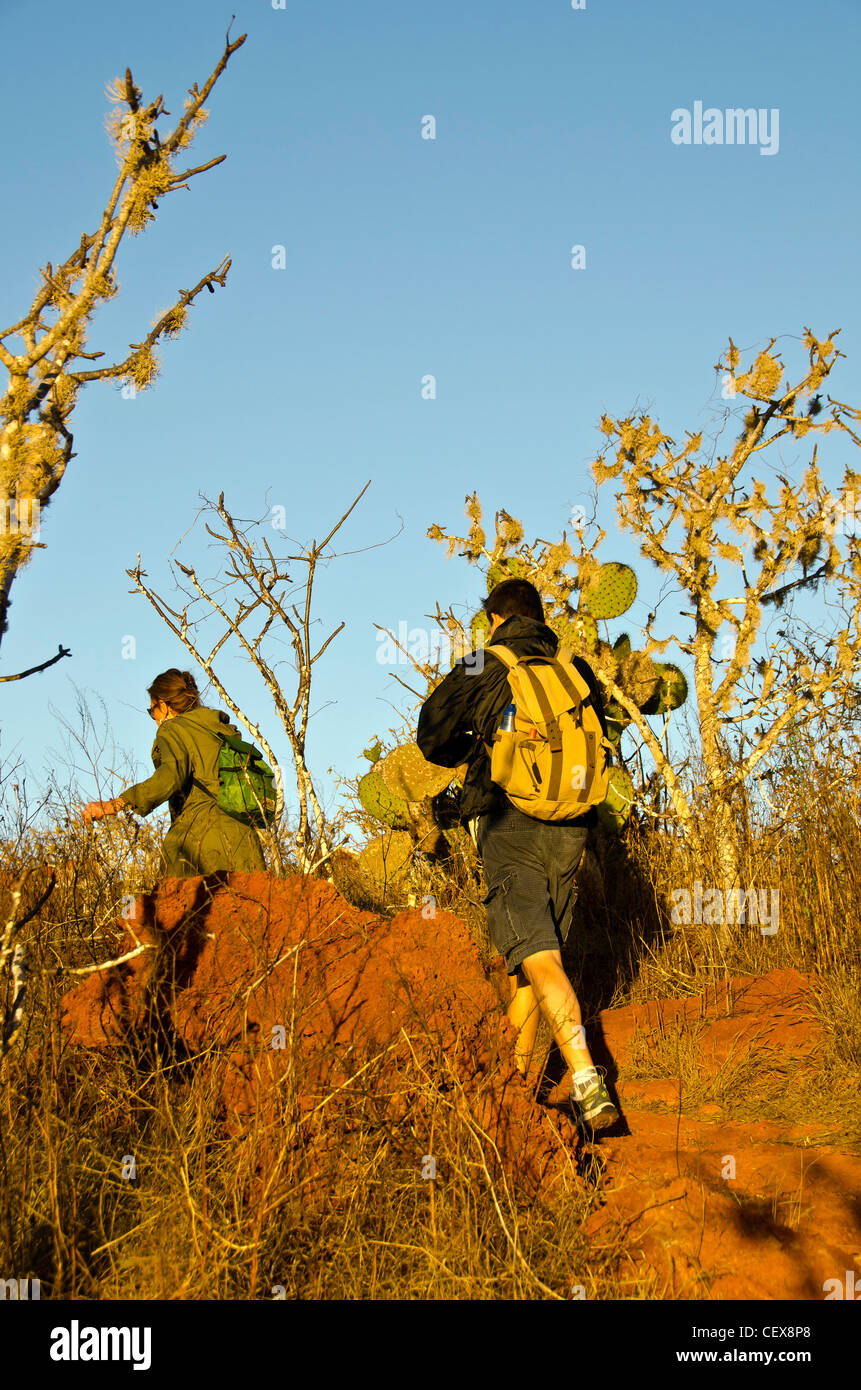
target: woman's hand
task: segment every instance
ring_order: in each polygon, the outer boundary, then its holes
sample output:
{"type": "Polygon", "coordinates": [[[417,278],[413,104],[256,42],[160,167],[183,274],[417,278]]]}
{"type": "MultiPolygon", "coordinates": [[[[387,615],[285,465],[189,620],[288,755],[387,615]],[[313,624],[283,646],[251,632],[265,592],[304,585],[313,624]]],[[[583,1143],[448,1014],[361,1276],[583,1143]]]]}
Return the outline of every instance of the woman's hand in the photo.
{"type": "Polygon", "coordinates": [[[83,810],[82,818],[86,825],[110,815],[117,813],[128,804],[120,797],[110,801],[94,801],[87,804],[83,810]]]}

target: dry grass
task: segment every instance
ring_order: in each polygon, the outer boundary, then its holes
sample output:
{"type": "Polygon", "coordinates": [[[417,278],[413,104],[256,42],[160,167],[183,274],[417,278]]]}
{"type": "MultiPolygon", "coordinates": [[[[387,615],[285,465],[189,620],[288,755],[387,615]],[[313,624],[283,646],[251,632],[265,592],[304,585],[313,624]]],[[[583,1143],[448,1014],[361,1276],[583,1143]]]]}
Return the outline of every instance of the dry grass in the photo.
{"type": "Polygon", "coordinates": [[[567,1297],[570,1284],[581,1283],[589,1297],[602,1296],[601,1271],[618,1251],[591,1258],[580,1228],[597,1195],[579,1176],[573,1163],[544,1201],[528,1203],[508,1185],[492,1144],[459,1093],[454,1071],[446,1092],[418,1066],[400,1082],[410,1097],[403,1121],[388,1120],[372,1066],[359,1084],[342,1091],[333,1081],[319,1108],[329,1107],[331,1149],[325,1170],[312,1182],[299,1119],[289,1099],[244,1142],[225,1136],[216,1105],[220,1060],[215,1051],[184,1065],[145,1065],[129,1056],[76,1055],[49,1048],[30,1055],[31,1069],[8,1063],[5,1069],[0,1240],[11,1268],[39,1271],[47,1297],[230,1299],[275,1297],[350,1298],[508,1298],[567,1297]],[[430,1148],[437,1163],[436,1180],[422,1177],[422,1158],[430,1148]],[[132,1181],[122,1175],[130,1154],[137,1165],[132,1181]],[[327,1200],[307,1203],[309,1185],[327,1200]]]}
{"type": "MultiPolygon", "coordinates": [[[[190,1062],[120,1050],[104,1055],[65,1050],[56,1022],[65,968],[110,957],[124,898],[152,885],[157,871],[157,829],[114,825],[107,835],[85,837],[70,818],[64,828],[6,838],[6,883],[26,864],[58,864],[58,885],[42,912],[25,929],[33,980],[24,1023],[0,1069],[0,1276],[38,1274],[47,1297],[213,1299],[286,1298],[568,1298],[578,1285],[588,1298],[655,1298],[664,1294],[655,1276],[624,1260],[624,1235],[607,1247],[589,1244],[582,1224],[600,1197],[600,1172],[572,1162],[556,1186],[531,1203],[504,1176],[491,1145],[466,1109],[417,1066],[400,1080],[411,1098],[401,1121],[387,1119],[373,1066],[345,1092],[332,1074],[328,1110],[335,1134],[325,1202],[315,1205],[294,1095],[284,1092],[279,1111],[246,1143],[227,1136],[216,1107],[221,1061],[215,1050],[190,1062]],[[437,1180],[422,1178],[422,1155],[436,1157],[437,1180]],[[134,1181],[122,1177],[124,1155],[138,1164],[134,1181]]],[[[717,881],[715,865],[691,863],[684,846],[671,832],[632,825],[622,840],[600,838],[582,873],[581,900],[565,956],[588,1019],[600,1008],[656,997],[692,996],[721,980],[786,967],[816,973],[811,1005],[827,1030],[828,1044],[809,1064],[787,1062],[765,1074],[750,1056],[735,1055],[716,1068],[704,1062],[697,1045],[700,1028],[669,1029],[638,1044],[626,1076],[680,1078],[685,1112],[714,1101],[739,1119],[826,1123],[833,1143],[859,1150],[861,1133],[852,1100],[861,1082],[861,965],[857,905],[861,892],[861,844],[856,787],[829,783],[825,798],[808,776],[809,794],[778,829],[741,806],[738,846],[749,882],[781,891],[780,930],[772,937],[739,927],[729,950],[721,953],[707,932],[674,929],[667,909],[674,886],[717,881]]],[[[480,869],[466,832],[456,832],[448,866],[421,863],[411,891],[466,919],[485,962],[493,954],[486,933],[480,869]]],[[[707,1297],[707,1288],[692,1287],[685,1296],[707,1297]]]]}

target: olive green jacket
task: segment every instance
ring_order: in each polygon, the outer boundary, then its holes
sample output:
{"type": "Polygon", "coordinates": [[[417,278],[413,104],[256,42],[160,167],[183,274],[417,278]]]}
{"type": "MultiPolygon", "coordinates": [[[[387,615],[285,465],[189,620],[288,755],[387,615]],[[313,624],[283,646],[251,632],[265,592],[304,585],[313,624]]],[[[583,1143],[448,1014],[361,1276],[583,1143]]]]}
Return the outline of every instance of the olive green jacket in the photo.
{"type": "Polygon", "coordinates": [[[190,877],[222,870],[251,872],[266,868],[256,830],[230,817],[217,806],[218,782],[217,764],[221,744],[213,730],[237,736],[239,732],[229,721],[227,715],[210,708],[200,707],[164,721],[159,727],[151,754],[156,771],[150,778],[125,790],[120,797],[143,817],[167,800],[172,822],[162,846],[163,874],[169,877],[190,877]],[[192,777],[203,783],[203,787],[194,786],[192,777]]]}

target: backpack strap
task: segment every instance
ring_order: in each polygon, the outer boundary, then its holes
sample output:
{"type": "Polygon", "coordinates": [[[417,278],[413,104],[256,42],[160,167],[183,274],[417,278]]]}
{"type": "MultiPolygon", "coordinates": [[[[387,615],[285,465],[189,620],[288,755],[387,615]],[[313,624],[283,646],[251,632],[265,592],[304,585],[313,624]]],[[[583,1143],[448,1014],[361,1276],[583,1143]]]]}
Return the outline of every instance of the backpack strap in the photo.
{"type": "Polygon", "coordinates": [[[569,694],[578,693],[582,707],[589,707],[597,717],[603,733],[606,726],[605,713],[597,707],[591,690],[587,682],[577,669],[570,654],[566,654],[564,658],[557,656],[553,662],[560,682],[569,694]],[[571,668],[570,672],[565,669],[566,665],[571,668]]]}
{"type": "MultiPolygon", "coordinates": [[[[501,644],[496,644],[485,647],[484,651],[493,655],[509,670],[518,664],[518,659],[510,649],[501,644]]],[[[483,739],[481,739],[484,748],[489,756],[491,753],[491,745],[483,739]]]]}
{"type": "MultiPolygon", "coordinates": [[[[191,783],[203,791],[215,801],[218,802],[218,794],[214,793],[197,778],[192,775],[191,783]]],[[[229,736],[221,734],[218,730],[208,729],[204,727],[204,732],[211,732],[219,741],[220,747],[224,746],[226,741],[229,736]]]]}
{"type": "Polygon", "coordinates": [[[577,698],[582,705],[593,704],[591,692],[585,680],[570,662],[570,672],[558,658],[550,659],[549,664],[552,665],[559,680],[565,690],[572,698],[577,698]]]}
{"type": "Polygon", "coordinates": [[[519,658],[508,648],[501,644],[494,644],[484,648],[485,652],[496,656],[509,670],[520,662],[521,658],[519,658]]]}

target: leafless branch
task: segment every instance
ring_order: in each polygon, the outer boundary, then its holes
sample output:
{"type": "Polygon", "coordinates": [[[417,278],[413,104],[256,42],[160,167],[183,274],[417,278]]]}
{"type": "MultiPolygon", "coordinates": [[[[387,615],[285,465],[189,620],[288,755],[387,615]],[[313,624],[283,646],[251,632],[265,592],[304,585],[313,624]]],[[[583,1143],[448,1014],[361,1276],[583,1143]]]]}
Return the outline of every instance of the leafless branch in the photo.
{"type": "Polygon", "coordinates": [[[57,654],[51,658],[40,664],[13,675],[0,676],[0,683],[5,682],[19,680],[47,669],[65,657],[71,656],[71,650],[63,648],[60,644],[57,654]]]}

